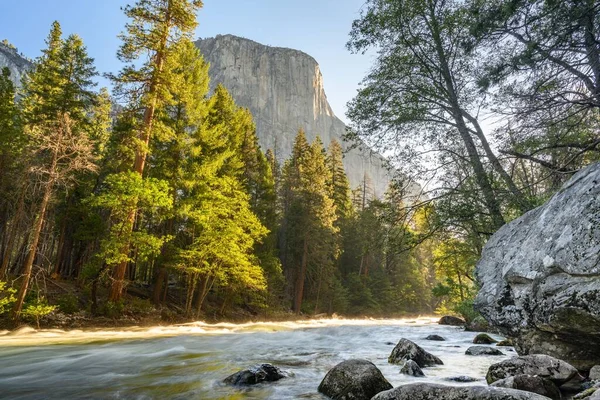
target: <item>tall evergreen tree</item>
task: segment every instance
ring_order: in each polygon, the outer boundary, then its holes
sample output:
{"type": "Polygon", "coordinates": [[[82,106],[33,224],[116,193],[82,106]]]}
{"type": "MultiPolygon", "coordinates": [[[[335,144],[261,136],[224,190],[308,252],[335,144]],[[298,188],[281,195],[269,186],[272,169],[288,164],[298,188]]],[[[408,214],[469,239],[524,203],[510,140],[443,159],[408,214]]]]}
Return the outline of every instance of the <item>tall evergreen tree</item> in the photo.
{"type": "Polygon", "coordinates": [[[318,138],[309,146],[304,133],[301,129],[296,137],[291,160],[284,166],[283,191],[284,215],[283,215],[285,235],[284,262],[289,282],[293,282],[293,310],[300,314],[305,294],[305,285],[310,271],[316,283],[313,288],[316,297],[315,302],[317,307],[322,287],[322,278],[331,272],[338,252],[336,240],[337,229],[334,224],[336,218],[334,202],[330,196],[329,175],[322,143],[318,138]]]}
{"type": "Polygon", "coordinates": [[[24,83],[23,96],[23,110],[25,129],[31,152],[29,156],[32,162],[30,169],[32,176],[41,188],[41,199],[31,231],[31,238],[23,268],[23,278],[13,310],[13,317],[18,318],[28,289],[32,268],[44,222],[55,191],[60,185],[70,185],[77,174],[84,171],[92,171],[96,169],[93,144],[90,137],[90,125],[89,117],[98,96],[91,90],[94,85],[91,79],[95,74],[92,60],[88,55],[81,39],[73,34],[63,41],[60,25],[55,21],[48,38],[47,48],[36,62],[34,71],[30,73],[24,83]]]}
{"type": "Polygon", "coordinates": [[[16,234],[16,226],[20,217],[14,208],[14,199],[19,197],[19,176],[21,176],[23,163],[19,162],[24,146],[24,136],[22,132],[20,113],[15,97],[15,88],[10,76],[10,69],[3,67],[0,74],[0,172],[0,191],[2,195],[0,199],[0,280],[4,279],[16,234]]]}
{"type": "MultiPolygon", "coordinates": [[[[131,110],[143,110],[143,116],[134,119],[133,128],[136,132],[135,155],[132,171],[142,176],[145,166],[152,137],[163,133],[167,128],[156,119],[156,110],[172,102],[172,92],[177,84],[177,79],[174,79],[173,70],[167,67],[181,43],[190,41],[197,25],[196,13],[202,6],[201,0],[139,0],[135,5],[124,7],[125,14],[130,20],[126,27],[126,33],[120,35],[123,43],[117,54],[120,61],[130,64],[113,78],[116,94],[124,97],[129,102],[131,110]],[[141,57],[145,57],[141,64],[137,63],[141,57]]],[[[122,245],[123,258],[114,266],[113,281],[110,296],[111,301],[118,301],[122,294],[124,280],[130,252],[130,243],[126,242],[122,245]]],[[[133,230],[137,211],[134,207],[128,214],[125,229],[129,231],[133,230]]]]}

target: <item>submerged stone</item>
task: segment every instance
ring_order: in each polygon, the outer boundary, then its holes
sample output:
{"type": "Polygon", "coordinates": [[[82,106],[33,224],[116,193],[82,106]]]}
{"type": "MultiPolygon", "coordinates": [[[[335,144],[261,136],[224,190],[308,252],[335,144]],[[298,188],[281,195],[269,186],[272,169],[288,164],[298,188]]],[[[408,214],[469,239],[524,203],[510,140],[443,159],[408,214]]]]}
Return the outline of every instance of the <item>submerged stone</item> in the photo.
{"type": "Polygon", "coordinates": [[[276,367],[270,364],[265,363],[243,370],[237,372],[229,376],[223,380],[224,383],[237,386],[252,385],[264,382],[271,382],[279,380],[286,377],[286,374],[276,367]]]}

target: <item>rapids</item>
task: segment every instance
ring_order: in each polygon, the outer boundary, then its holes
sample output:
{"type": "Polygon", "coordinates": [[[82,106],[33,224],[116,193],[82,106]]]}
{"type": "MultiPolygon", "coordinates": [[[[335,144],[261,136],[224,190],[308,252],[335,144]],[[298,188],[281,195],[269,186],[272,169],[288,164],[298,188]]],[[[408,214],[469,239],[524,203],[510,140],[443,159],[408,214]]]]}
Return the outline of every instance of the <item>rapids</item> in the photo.
{"type": "Polygon", "coordinates": [[[113,330],[65,331],[56,330],[24,331],[16,333],[0,332],[0,398],[21,399],[65,399],[69,398],[140,399],[326,399],[316,389],[328,370],[341,361],[352,358],[368,359],[377,365],[391,384],[395,386],[418,380],[458,385],[445,379],[463,375],[479,379],[474,384],[485,384],[484,377],[490,365],[516,353],[512,348],[500,348],[507,356],[468,356],[464,354],[476,334],[456,327],[440,326],[431,317],[412,320],[311,320],[292,322],[229,324],[224,323],[211,325],[200,322],[174,326],[113,330]],[[427,378],[409,377],[399,374],[400,366],[387,364],[387,358],[397,341],[402,337],[412,340],[444,361],[444,365],[424,369],[427,378]],[[234,388],[220,384],[223,378],[243,368],[266,362],[271,363],[290,373],[290,378],[249,388],[234,388]],[[446,337],[447,341],[438,342],[423,340],[430,333],[446,337]]]}

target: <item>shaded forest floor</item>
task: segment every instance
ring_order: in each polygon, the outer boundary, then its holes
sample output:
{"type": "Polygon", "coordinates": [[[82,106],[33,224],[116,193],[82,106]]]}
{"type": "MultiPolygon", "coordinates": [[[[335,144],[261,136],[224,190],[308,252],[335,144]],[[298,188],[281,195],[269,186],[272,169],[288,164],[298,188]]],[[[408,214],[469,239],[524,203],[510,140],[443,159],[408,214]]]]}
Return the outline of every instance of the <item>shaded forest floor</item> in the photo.
{"type": "MultiPolygon", "coordinates": [[[[244,307],[230,307],[223,313],[219,304],[214,304],[209,300],[203,305],[203,311],[198,318],[186,316],[176,295],[170,296],[160,305],[155,305],[149,300],[152,296],[151,289],[140,285],[130,285],[123,296],[122,307],[108,307],[107,303],[102,300],[98,301],[98,310],[95,315],[91,313],[91,296],[89,287],[81,287],[74,282],[65,280],[45,279],[44,284],[45,297],[48,303],[56,307],[54,311],[39,319],[39,327],[43,329],[81,329],[141,326],[139,327],[160,326],[187,323],[199,320],[208,323],[230,322],[235,323],[267,321],[283,321],[310,318],[315,316],[297,315],[289,311],[275,311],[257,312],[244,307]]],[[[24,317],[17,324],[6,315],[0,316],[0,329],[13,329],[27,325],[35,328],[37,323],[34,319],[24,317]]],[[[98,299],[105,299],[107,295],[105,288],[99,288],[98,299]]]]}

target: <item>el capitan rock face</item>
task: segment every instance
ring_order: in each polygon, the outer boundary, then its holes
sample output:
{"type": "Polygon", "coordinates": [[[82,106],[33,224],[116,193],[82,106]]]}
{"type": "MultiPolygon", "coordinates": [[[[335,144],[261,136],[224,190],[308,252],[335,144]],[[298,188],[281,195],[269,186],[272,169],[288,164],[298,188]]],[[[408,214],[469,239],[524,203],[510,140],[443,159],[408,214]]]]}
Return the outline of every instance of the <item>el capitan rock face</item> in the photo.
{"type": "MultiPolygon", "coordinates": [[[[226,87],[239,105],[249,108],[253,115],[256,123],[259,142],[264,151],[270,148],[275,151],[278,159],[283,160],[290,156],[296,134],[300,128],[304,129],[310,142],[318,135],[327,147],[334,138],[345,148],[342,138],[346,130],[345,124],[335,116],[327,100],[324,89],[322,76],[318,65],[314,58],[300,51],[285,48],[271,47],[246,39],[230,35],[218,35],[218,37],[198,40],[196,44],[205,58],[210,64],[210,74],[212,88],[220,83],[226,87]]],[[[365,173],[370,177],[375,194],[380,197],[384,194],[390,179],[382,157],[366,149],[353,149],[344,155],[344,163],[350,183],[353,188],[362,184],[365,173]]],[[[408,191],[416,192],[414,188],[408,191]]]]}
{"type": "Polygon", "coordinates": [[[580,369],[589,370],[594,364],[600,364],[600,162],[582,170],[572,177],[551,200],[544,205],[503,226],[486,244],[476,270],[476,276],[481,288],[476,299],[475,306],[489,322],[507,335],[515,338],[514,343],[519,354],[547,354],[566,361],[580,369]]]}

